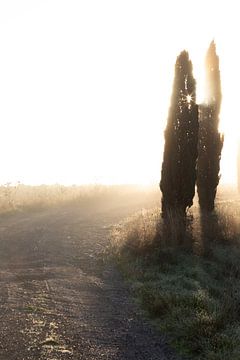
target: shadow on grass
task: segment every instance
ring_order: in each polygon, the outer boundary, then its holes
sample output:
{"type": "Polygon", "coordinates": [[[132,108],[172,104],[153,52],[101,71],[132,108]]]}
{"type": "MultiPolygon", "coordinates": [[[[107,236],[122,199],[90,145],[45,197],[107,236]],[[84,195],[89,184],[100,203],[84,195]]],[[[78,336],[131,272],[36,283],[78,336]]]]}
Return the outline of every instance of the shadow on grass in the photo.
{"type": "Polygon", "coordinates": [[[212,212],[200,212],[199,216],[200,230],[200,236],[194,240],[197,245],[195,248],[200,255],[209,256],[212,250],[215,246],[220,245],[226,246],[229,245],[236,245],[238,242],[239,227],[235,217],[231,214],[223,211],[216,210],[212,212]]]}

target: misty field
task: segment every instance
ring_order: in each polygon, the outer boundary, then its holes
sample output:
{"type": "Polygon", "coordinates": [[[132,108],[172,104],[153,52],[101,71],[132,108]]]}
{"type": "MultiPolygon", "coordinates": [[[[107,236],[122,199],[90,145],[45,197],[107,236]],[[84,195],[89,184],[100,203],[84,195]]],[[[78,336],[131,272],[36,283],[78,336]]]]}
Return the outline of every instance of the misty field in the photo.
{"type": "Polygon", "coordinates": [[[112,200],[116,202],[120,201],[122,197],[126,200],[126,204],[133,199],[139,200],[140,202],[146,198],[146,197],[159,198],[158,191],[152,187],[128,185],[113,185],[109,186],[99,185],[79,185],[65,186],[60,184],[32,186],[19,183],[15,184],[8,183],[0,186],[0,214],[17,211],[30,210],[38,210],[73,202],[80,202],[84,204],[97,203],[101,202],[104,203],[112,200]]]}
{"type": "Polygon", "coordinates": [[[180,243],[175,235],[178,224],[174,220],[166,233],[159,208],[142,210],[116,226],[112,233],[111,251],[132,290],[136,302],[143,309],[143,313],[161,333],[166,333],[171,345],[175,347],[180,354],[190,359],[227,360],[240,360],[240,313],[239,308],[240,298],[240,198],[235,191],[226,188],[219,191],[216,201],[216,210],[212,213],[201,215],[196,204],[188,214],[184,241],[180,243]]]}

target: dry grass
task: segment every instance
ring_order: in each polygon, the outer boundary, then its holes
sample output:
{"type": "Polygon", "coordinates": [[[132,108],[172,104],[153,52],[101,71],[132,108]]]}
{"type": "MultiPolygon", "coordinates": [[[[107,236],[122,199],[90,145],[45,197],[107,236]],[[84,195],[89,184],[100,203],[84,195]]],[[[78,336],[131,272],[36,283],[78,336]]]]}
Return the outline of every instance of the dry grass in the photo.
{"type": "Polygon", "coordinates": [[[111,245],[114,253],[119,255],[123,252],[127,251],[126,252],[138,254],[145,254],[154,246],[155,242],[155,236],[156,236],[159,218],[159,211],[156,207],[155,209],[147,210],[143,209],[132,216],[126,219],[122,222],[115,226],[112,232],[111,238],[112,240],[111,245]]]}
{"type": "Polygon", "coordinates": [[[151,188],[131,185],[114,185],[110,186],[98,185],[66,186],[57,184],[52,185],[29,186],[19,183],[14,185],[8,182],[7,184],[0,186],[0,213],[4,213],[19,210],[36,210],[70,202],[80,202],[94,205],[96,202],[104,204],[111,201],[121,204],[123,200],[127,203],[133,199],[140,199],[147,197],[155,196],[156,191],[151,188]]]}
{"type": "Polygon", "coordinates": [[[46,207],[53,206],[57,204],[84,198],[89,197],[92,189],[85,187],[67,187],[60,185],[54,185],[28,186],[21,184],[13,185],[9,183],[8,184],[0,186],[0,212],[2,213],[16,210],[31,209],[40,209],[46,207]]]}

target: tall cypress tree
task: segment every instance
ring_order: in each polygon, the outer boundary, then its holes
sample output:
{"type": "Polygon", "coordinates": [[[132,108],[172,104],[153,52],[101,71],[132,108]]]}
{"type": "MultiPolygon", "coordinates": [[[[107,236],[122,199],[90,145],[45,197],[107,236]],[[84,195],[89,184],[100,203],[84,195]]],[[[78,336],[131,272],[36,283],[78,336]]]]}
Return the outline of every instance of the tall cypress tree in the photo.
{"type": "Polygon", "coordinates": [[[162,211],[163,217],[167,217],[168,213],[176,212],[185,216],[186,209],[192,205],[195,191],[196,173],[197,146],[198,142],[198,107],[196,104],[196,82],[192,73],[192,64],[189,58],[188,52],[182,51],[177,58],[175,66],[175,75],[171,101],[165,133],[165,144],[161,175],[160,188],[162,192],[162,211]]]}
{"type": "Polygon", "coordinates": [[[197,188],[200,207],[202,211],[212,211],[214,208],[214,204],[217,188],[219,181],[220,161],[223,144],[223,136],[218,131],[220,109],[222,96],[221,93],[221,85],[219,65],[219,58],[216,53],[216,44],[212,41],[207,52],[205,65],[206,73],[206,94],[205,103],[200,106],[199,117],[199,134],[198,153],[197,176],[197,188]]]}

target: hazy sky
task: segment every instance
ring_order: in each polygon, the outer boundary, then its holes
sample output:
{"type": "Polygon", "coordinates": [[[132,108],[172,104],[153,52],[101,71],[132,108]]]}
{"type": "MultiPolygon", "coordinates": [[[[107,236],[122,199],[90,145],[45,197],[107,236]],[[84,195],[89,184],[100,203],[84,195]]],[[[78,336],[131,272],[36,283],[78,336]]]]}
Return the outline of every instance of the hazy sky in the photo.
{"type": "Polygon", "coordinates": [[[198,81],[198,99],[201,101],[204,76],[204,56],[211,40],[215,39],[219,56],[222,75],[223,99],[221,119],[221,129],[225,134],[225,140],[221,171],[223,182],[235,181],[237,142],[240,134],[239,95],[240,73],[240,56],[238,35],[240,31],[238,1],[228,0],[189,1],[170,0],[166,1],[116,0],[0,0],[0,115],[1,129],[0,152],[0,182],[17,181],[28,183],[75,183],[98,182],[110,183],[135,182],[159,182],[163,145],[163,130],[165,126],[176,56],[184,48],[188,50],[194,66],[194,74],[198,81]]]}

